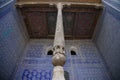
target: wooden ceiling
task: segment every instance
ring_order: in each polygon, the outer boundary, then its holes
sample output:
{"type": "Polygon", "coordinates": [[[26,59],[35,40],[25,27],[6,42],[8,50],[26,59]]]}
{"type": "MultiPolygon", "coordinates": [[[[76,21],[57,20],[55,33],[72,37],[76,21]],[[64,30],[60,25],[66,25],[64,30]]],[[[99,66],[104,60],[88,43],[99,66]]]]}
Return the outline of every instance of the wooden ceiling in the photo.
{"type": "MultiPolygon", "coordinates": [[[[89,5],[73,5],[69,6],[64,6],[63,11],[63,22],[64,28],[65,38],[70,39],[91,39],[93,35],[97,21],[101,13],[102,9],[103,8],[96,8],[95,6],[89,5]]],[[[19,11],[20,10],[23,17],[23,19],[26,25],[30,38],[54,38],[56,22],[57,12],[57,10],[55,6],[50,6],[47,4],[39,4],[33,5],[35,4],[28,4],[30,5],[25,5],[21,7],[18,7],[19,11]]]]}
{"type": "Polygon", "coordinates": [[[101,0],[18,0],[16,1],[23,2],[28,2],[32,1],[32,2],[36,1],[40,1],[43,2],[41,1],[46,2],[79,2],[92,3],[101,3],[101,0]]]}

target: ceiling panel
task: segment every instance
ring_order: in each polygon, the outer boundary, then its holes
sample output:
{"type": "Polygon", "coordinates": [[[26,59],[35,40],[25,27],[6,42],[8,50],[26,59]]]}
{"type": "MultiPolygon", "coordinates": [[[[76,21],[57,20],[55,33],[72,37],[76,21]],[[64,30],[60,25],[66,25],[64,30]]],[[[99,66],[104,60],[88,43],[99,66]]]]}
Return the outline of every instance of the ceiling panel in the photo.
{"type": "Polygon", "coordinates": [[[43,38],[47,36],[48,29],[47,31],[48,27],[47,29],[46,18],[46,13],[42,12],[30,11],[31,12],[27,12],[25,13],[26,19],[25,17],[26,21],[25,19],[26,23],[26,24],[28,31],[28,32],[30,36],[30,37],[35,38],[43,37],[43,38]]]}
{"type": "MultiPolygon", "coordinates": [[[[79,6],[74,5],[70,7],[68,7],[64,6],[63,11],[63,21],[65,37],[69,39],[74,39],[72,38],[81,39],[91,39],[94,32],[95,27],[100,14],[102,10],[103,9],[98,9],[92,6],[79,6]]],[[[28,5],[30,6],[25,6],[21,8],[20,9],[21,12],[24,19],[24,21],[26,25],[30,38],[54,38],[56,22],[57,14],[57,10],[54,6],[50,7],[45,5],[44,6],[38,5],[28,5]]]]}

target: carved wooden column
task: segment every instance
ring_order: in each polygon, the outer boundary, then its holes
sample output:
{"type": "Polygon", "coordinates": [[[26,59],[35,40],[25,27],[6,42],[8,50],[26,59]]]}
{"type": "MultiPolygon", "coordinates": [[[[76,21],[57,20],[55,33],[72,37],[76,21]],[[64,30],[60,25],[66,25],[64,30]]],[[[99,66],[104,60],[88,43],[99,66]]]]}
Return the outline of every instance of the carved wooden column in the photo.
{"type": "Polygon", "coordinates": [[[62,11],[63,5],[60,3],[58,3],[57,6],[58,11],[57,15],[57,19],[56,28],[54,42],[53,51],[54,49],[53,55],[52,62],[54,66],[53,72],[53,76],[52,80],[65,80],[64,73],[63,65],[65,64],[65,59],[66,61],[64,46],[65,48],[64,34],[63,26],[62,11]]]}

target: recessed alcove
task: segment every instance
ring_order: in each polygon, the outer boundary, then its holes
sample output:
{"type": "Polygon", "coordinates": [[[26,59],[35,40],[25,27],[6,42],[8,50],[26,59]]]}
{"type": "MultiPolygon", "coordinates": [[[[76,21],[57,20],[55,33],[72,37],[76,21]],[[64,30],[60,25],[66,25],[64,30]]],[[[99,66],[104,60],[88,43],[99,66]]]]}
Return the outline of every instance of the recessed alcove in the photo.
{"type": "Polygon", "coordinates": [[[47,53],[47,55],[53,55],[53,51],[51,50],[50,49],[47,53]]]}
{"type": "Polygon", "coordinates": [[[71,50],[70,53],[71,51],[71,55],[77,55],[75,51],[71,50]]]}

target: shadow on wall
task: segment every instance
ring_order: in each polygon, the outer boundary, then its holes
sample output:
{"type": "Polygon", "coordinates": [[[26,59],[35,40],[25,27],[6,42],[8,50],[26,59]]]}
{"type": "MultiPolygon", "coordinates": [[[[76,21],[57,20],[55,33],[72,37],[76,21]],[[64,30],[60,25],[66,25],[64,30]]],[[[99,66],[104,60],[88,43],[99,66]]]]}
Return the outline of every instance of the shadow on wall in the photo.
{"type": "Polygon", "coordinates": [[[69,76],[69,72],[65,71],[64,72],[65,80],[70,80],[69,76]]]}

